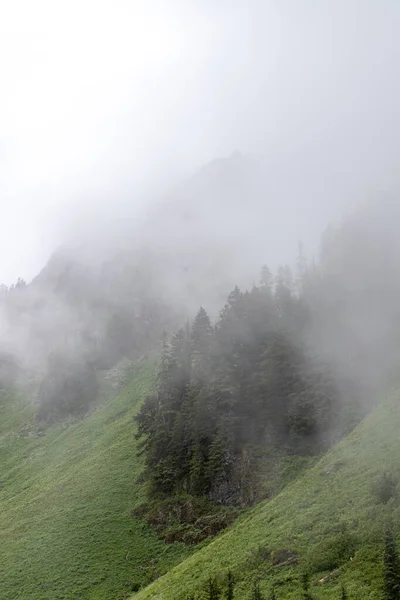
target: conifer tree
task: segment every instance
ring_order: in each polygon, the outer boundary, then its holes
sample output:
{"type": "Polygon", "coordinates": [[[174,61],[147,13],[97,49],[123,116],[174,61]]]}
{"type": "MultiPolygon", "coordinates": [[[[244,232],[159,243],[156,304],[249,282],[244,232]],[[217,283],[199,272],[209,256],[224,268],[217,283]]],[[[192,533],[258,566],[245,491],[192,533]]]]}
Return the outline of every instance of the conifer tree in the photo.
{"type": "Polygon", "coordinates": [[[399,600],[400,596],[400,586],[399,565],[397,547],[396,541],[392,531],[388,530],[385,535],[384,556],[383,560],[384,574],[384,600],[399,600]]]}
{"type": "Polygon", "coordinates": [[[260,285],[263,290],[271,292],[273,277],[271,272],[267,265],[263,265],[261,269],[260,276],[260,285]]]}
{"type": "Polygon", "coordinates": [[[205,485],[205,459],[201,447],[200,442],[197,440],[194,444],[190,461],[189,478],[189,488],[192,494],[196,495],[200,495],[204,491],[205,485]]]}
{"type": "Polygon", "coordinates": [[[209,448],[209,459],[207,467],[208,476],[212,483],[210,496],[219,503],[226,503],[229,496],[229,482],[234,468],[235,456],[233,437],[229,423],[227,419],[217,431],[209,448]]]}
{"type": "Polygon", "coordinates": [[[207,600],[219,600],[221,596],[221,591],[215,579],[210,578],[207,585],[206,592],[206,596],[207,600]]]}
{"type": "MultiPolygon", "coordinates": [[[[268,272],[264,269],[265,286],[243,293],[236,287],[231,293],[214,328],[203,306],[199,309],[191,328],[179,329],[168,345],[164,336],[160,370],[155,393],[146,400],[138,415],[138,437],[145,436],[142,446],[146,454],[147,471],[153,493],[173,493],[183,489],[197,496],[205,495],[222,505],[254,501],[257,488],[257,453],[253,452],[255,445],[265,443],[266,438],[276,445],[288,442],[302,451],[309,449],[324,423],[330,423],[329,414],[339,393],[319,364],[306,355],[305,344],[288,325],[295,313],[288,315],[266,290],[269,280],[268,272]]],[[[298,300],[290,288],[290,274],[283,268],[280,274],[280,286],[294,307],[298,300]]]]}
{"type": "Polygon", "coordinates": [[[211,366],[211,349],[213,330],[208,314],[201,306],[194,320],[191,333],[191,380],[192,386],[196,385],[199,386],[207,382],[210,376],[211,366]]]}
{"type": "Polygon", "coordinates": [[[260,584],[257,580],[254,584],[251,597],[251,600],[265,600],[260,588],[260,584]]]}
{"type": "Polygon", "coordinates": [[[235,579],[231,571],[229,571],[227,577],[227,585],[226,600],[233,600],[234,598],[235,579]]]}

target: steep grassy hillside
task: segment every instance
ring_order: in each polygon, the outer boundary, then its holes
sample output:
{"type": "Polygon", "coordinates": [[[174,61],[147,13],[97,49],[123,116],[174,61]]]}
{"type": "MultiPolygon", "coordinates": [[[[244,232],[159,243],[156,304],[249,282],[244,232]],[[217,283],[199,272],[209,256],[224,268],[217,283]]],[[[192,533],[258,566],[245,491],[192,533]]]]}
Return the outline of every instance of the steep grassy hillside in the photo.
{"type": "Polygon", "coordinates": [[[132,419],[152,380],[152,366],[139,369],[123,393],[101,405],[86,419],[67,426],[54,426],[40,436],[35,428],[32,405],[28,400],[15,395],[2,393],[0,403],[0,594],[1,600],[119,599],[128,597],[137,586],[149,581],[188,554],[188,550],[177,544],[166,547],[146,525],[131,516],[131,509],[143,499],[143,492],[137,478],[141,470],[141,462],[137,457],[137,447],[132,419]]]}
{"type": "Polygon", "coordinates": [[[396,481],[400,481],[400,393],[385,401],[343,441],[304,475],[288,486],[274,500],[264,502],[256,507],[206,547],[197,552],[147,588],[134,596],[135,600],[178,600],[195,596],[201,599],[205,581],[211,576],[223,576],[231,568],[237,579],[236,599],[249,599],[252,582],[260,577],[262,590],[268,595],[274,583],[277,597],[298,599],[300,595],[300,579],[303,571],[310,571],[312,594],[317,598],[339,598],[341,584],[345,584],[351,598],[379,598],[382,575],[381,559],[383,532],[387,522],[391,521],[396,531],[400,516],[400,507],[395,495],[386,504],[379,500],[374,491],[384,472],[388,472],[396,481]],[[299,560],[298,564],[276,567],[273,558],[282,561],[287,553],[282,553],[283,558],[279,559],[279,550],[290,550],[299,560]],[[340,570],[326,582],[319,585],[318,580],[336,569],[340,570]]]}

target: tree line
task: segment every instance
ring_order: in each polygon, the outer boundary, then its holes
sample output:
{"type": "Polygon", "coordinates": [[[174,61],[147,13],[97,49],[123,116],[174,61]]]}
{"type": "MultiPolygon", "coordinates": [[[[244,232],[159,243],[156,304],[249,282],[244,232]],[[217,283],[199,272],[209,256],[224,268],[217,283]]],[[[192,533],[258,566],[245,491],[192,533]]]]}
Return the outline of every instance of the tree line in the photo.
{"type": "Polygon", "coordinates": [[[217,322],[213,325],[204,307],[200,308],[192,324],[178,330],[169,342],[164,339],[159,372],[155,392],[147,397],[137,417],[139,438],[143,438],[142,448],[145,453],[151,495],[166,496],[183,491],[196,496],[203,495],[220,504],[247,505],[255,501],[260,493],[258,466],[266,445],[282,449],[289,453],[308,453],[320,450],[325,446],[339,400],[340,393],[329,367],[311,354],[304,340],[303,332],[309,319],[308,308],[291,284],[288,270],[281,270],[275,282],[267,267],[262,267],[260,284],[245,292],[236,287],[230,294],[217,322]]]}

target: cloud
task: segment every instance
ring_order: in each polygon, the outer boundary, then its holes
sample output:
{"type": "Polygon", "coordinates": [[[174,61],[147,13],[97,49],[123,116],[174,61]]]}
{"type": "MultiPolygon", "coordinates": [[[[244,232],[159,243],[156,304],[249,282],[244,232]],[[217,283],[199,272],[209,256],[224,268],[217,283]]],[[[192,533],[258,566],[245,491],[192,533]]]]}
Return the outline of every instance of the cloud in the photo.
{"type": "Polygon", "coordinates": [[[312,236],[353,197],[379,185],[395,184],[400,130],[397,108],[400,98],[396,69],[400,46],[394,28],[400,8],[397,2],[336,2],[239,0],[214,2],[81,0],[62,4],[46,1],[17,0],[2,8],[0,44],[0,71],[2,86],[0,97],[0,195],[3,229],[0,244],[0,280],[9,283],[18,276],[33,277],[55,245],[98,215],[118,211],[122,216],[128,205],[142,207],[153,190],[157,194],[207,161],[237,149],[261,155],[270,176],[270,192],[277,199],[272,211],[290,210],[301,217],[303,237],[312,236]]]}

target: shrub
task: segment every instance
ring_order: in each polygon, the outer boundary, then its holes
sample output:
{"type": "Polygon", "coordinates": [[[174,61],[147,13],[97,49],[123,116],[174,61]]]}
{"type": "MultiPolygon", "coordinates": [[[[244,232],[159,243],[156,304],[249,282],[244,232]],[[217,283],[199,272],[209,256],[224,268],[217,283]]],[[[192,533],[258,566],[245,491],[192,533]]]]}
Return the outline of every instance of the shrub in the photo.
{"type": "Polygon", "coordinates": [[[143,504],[134,510],[134,515],[145,519],[149,525],[155,528],[158,535],[167,543],[172,543],[178,541],[188,544],[198,543],[217,534],[232,523],[241,512],[236,508],[217,505],[206,498],[201,498],[182,493],[163,500],[154,500],[143,504]]]}
{"type": "Polygon", "coordinates": [[[315,547],[309,561],[309,566],[312,572],[332,571],[340,566],[351,558],[354,554],[357,547],[357,540],[354,535],[346,531],[342,531],[326,539],[315,547]]]}
{"type": "Polygon", "coordinates": [[[265,546],[260,545],[251,550],[250,554],[247,560],[247,568],[250,570],[256,569],[267,562],[270,562],[271,558],[271,550],[265,546]]]}

